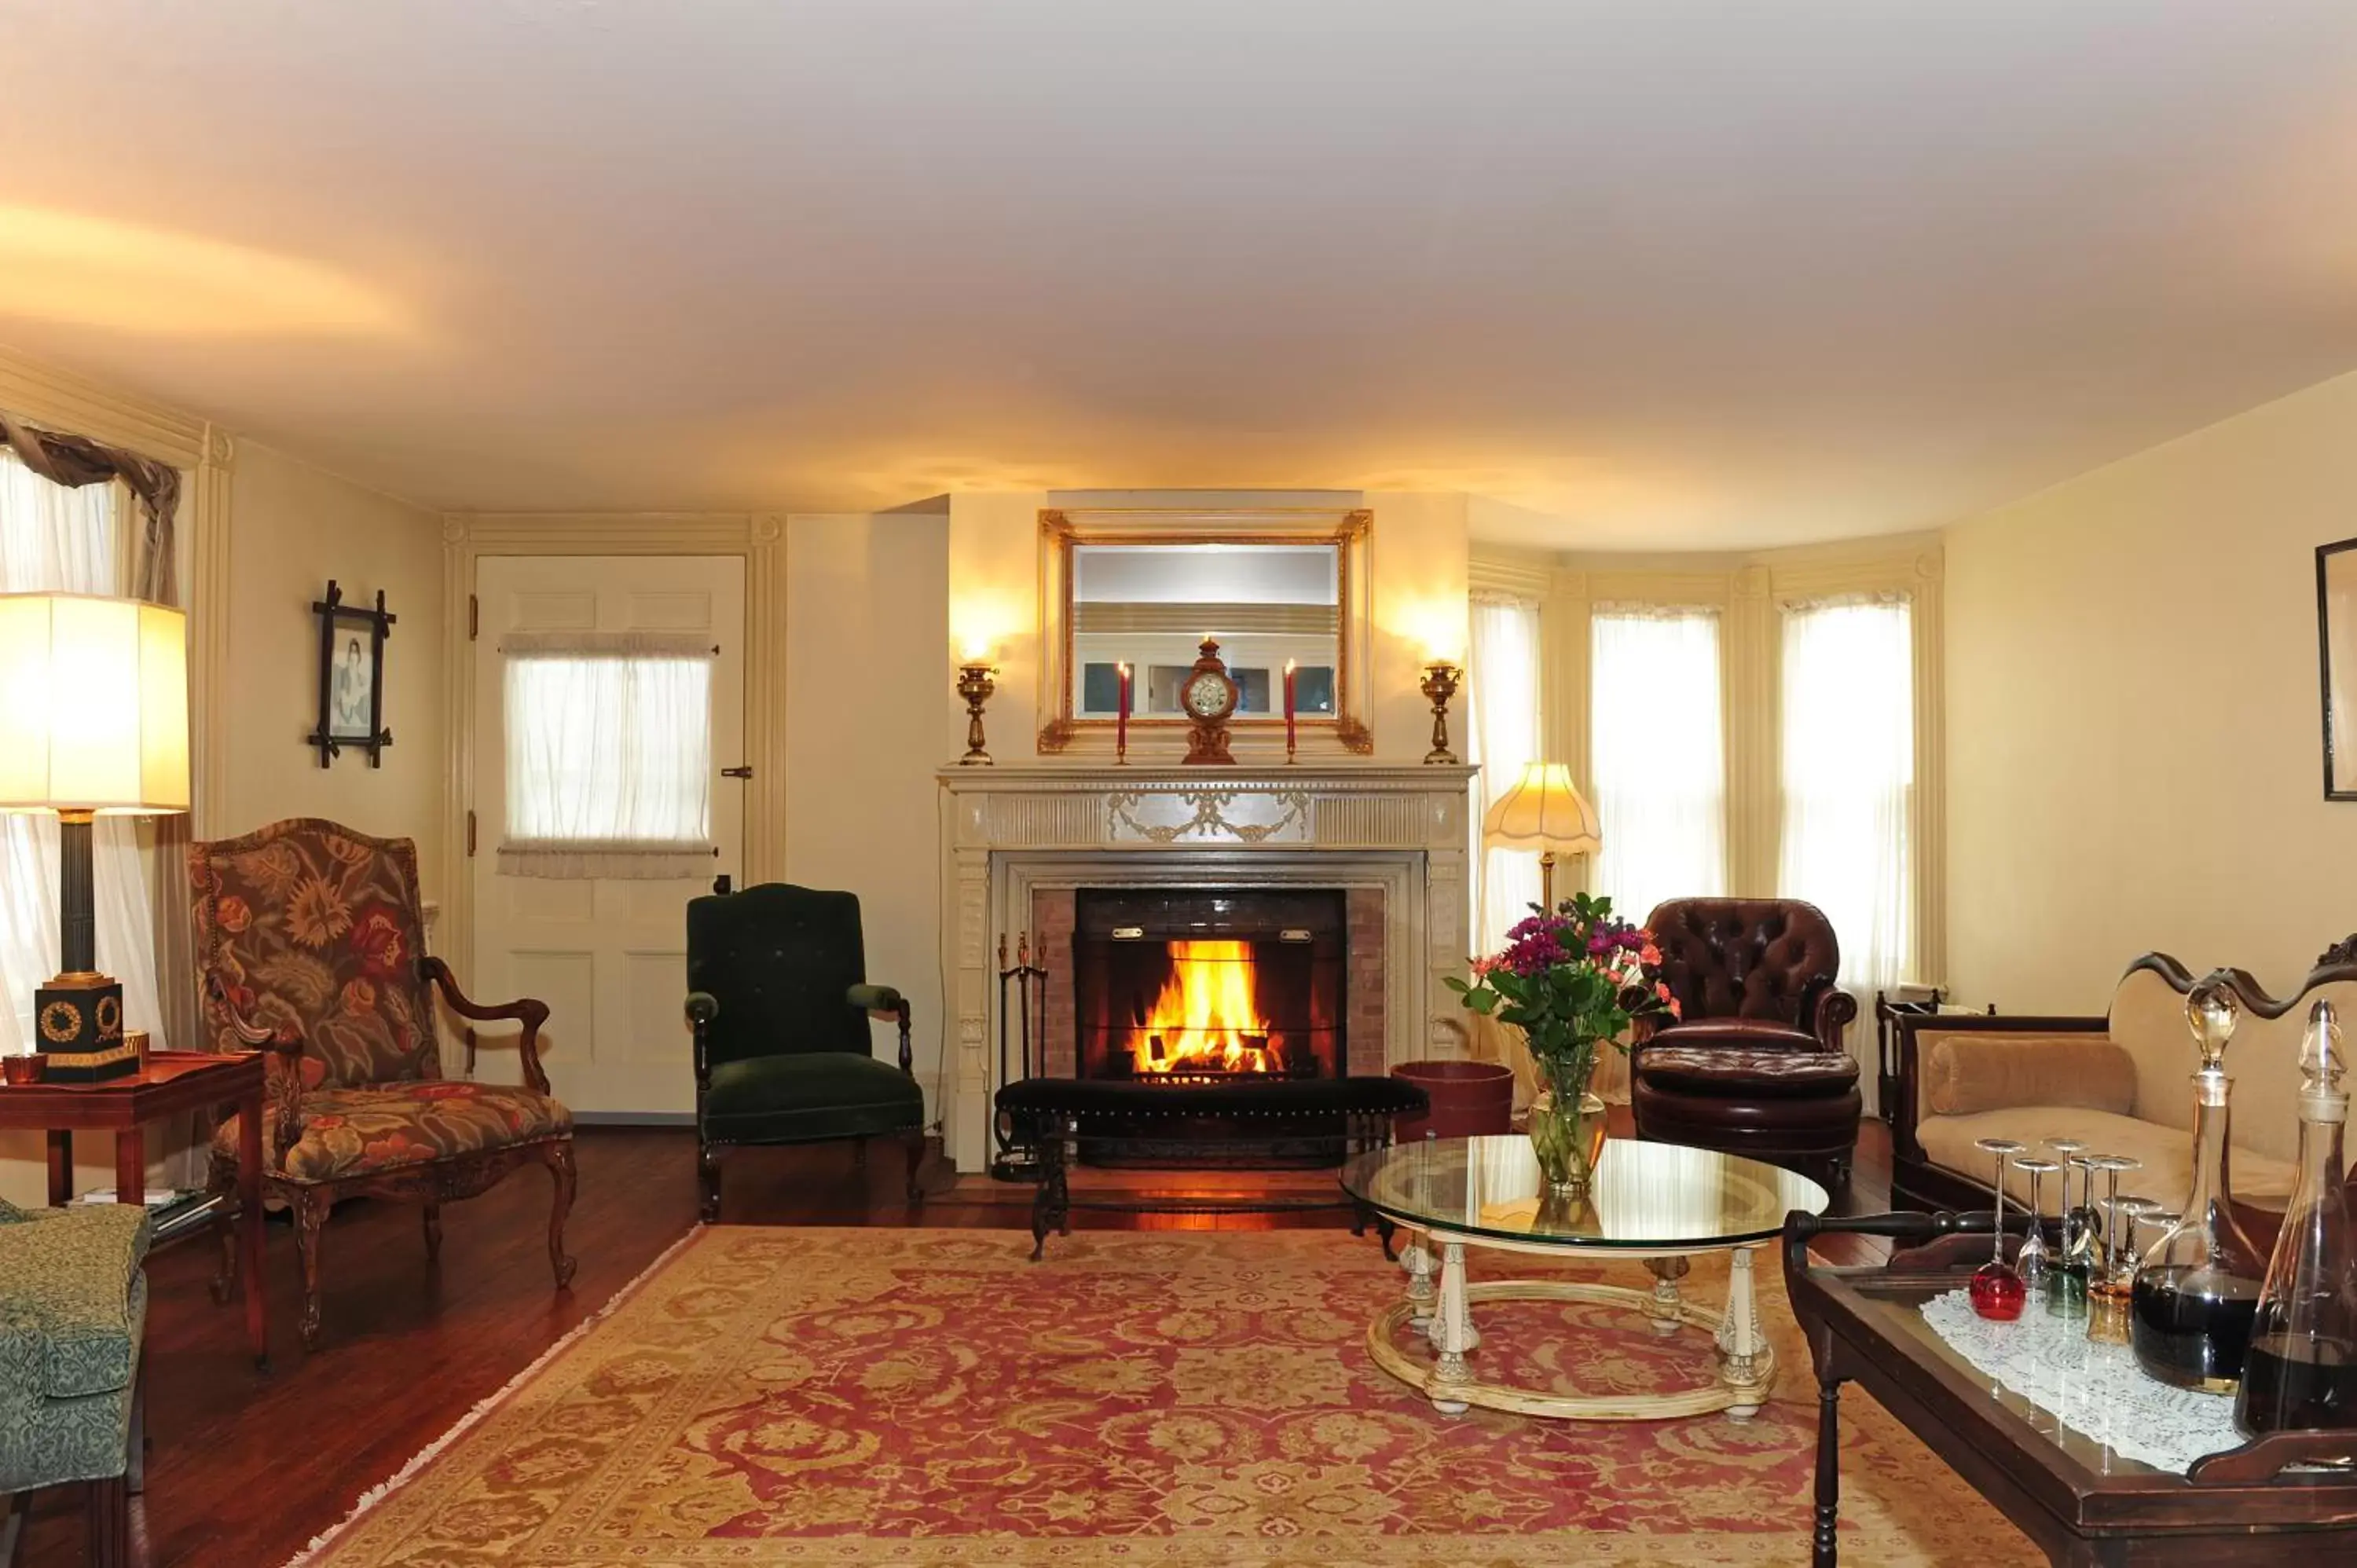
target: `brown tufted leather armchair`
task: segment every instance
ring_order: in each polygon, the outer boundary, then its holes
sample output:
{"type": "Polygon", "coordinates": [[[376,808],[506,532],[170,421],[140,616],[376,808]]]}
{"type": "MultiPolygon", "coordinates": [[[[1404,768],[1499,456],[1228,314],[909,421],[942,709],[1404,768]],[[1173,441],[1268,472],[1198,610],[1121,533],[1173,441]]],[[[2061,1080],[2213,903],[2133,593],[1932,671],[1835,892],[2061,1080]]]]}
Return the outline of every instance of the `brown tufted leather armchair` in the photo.
{"type": "Polygon", "coordinates": [[[1834,928],[1816,906],[1792,899],[1685,898],[1663,902],[1646,919],[1662,956],[1661,973],[1680,1004],[1681,1019],[1654,1029],[1652,1040],[1665,1045],[1844,1052],[1844,1030],[1858,1013],[1855,999],[1838,988],[1839,948],[1834,928]]]}
{"type": "Polygon", "coordinates": [[[1856,1000],[1838,988],[1839,948],[1834,929],[1819,908],[1800,900],[1695,898],[1663,902],[1647,918],[1662,957],[1660,972],[1680,1005],[1680,1019],[1653,1027],[1638,1045],[1631,1065],[1631,1104],[1640,1137],[1743,1155],[1800,1168],[1836,1187],[1846,1180],[1862,1109],[1856,1061],[1846,1054],[1843,1032],[1857,1013],[1856,1000]]]}

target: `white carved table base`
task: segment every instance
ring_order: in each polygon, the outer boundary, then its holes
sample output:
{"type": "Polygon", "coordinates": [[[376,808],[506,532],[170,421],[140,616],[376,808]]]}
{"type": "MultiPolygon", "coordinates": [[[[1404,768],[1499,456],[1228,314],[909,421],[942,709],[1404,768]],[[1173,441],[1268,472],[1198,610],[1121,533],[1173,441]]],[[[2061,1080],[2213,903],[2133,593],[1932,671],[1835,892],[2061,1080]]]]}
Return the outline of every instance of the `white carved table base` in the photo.
{"type": "Polygon", "coordinates": [[[1437,1286],[1434,1282],[1434,1239],[1415,1233],[1400,1262],[1409,1277],[1405,1300],[1374,1319],[1366,1335],[1370,1355],[1382,1369],[1426,1395],[1439,1412],[1456,1416],[1472,1405],[1561,1419],[1605,1421],[1653,1420],[1725,1412],[1732,1421],[1751,1419],[1768,1398],[1776,1375],[1775,1359],[1760,1328],[1753,1283],[1754,1243],[1730,1251],[1729,1297],[1717,1313],[1683,1299],[1678,1282],[1689,1270],[1687,1254],[1645,1259],[1656,1280],[1651,1290],[1546,1280],[1469,1283],[1465,1270],[1466,1241],[1438,1237],[1437,1286]],[[1644,1316],[1657,1336],[1694,1327],[1712,1334],[1717,1377],[1702,1388],[1651,1393],[1596,1395],[1561,1393],[1482,1381],[1469,1359],[1481,1342],[1470,1315],[1474,1304],[1502,1301],[1565,1301],[1625,1306],[1644,1316]],[[1397,1348],[1396,1334],[1409,1325],[1426,1331],[1437,1354],[1430,1363],[1413,1358],[1397,1348]]]}

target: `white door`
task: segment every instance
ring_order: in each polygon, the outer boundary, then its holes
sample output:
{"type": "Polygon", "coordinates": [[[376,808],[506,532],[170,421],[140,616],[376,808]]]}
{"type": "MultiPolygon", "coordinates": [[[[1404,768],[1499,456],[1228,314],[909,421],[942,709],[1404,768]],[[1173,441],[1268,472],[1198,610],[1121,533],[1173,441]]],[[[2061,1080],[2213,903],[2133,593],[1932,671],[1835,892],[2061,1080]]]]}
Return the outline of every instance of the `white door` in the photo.
{"type": "MultiPolygon", "coordinates": [[[[734,556],[626,557],[520,556],[479,559],[473,760],[475,961],[472,993],[486,999],[537,997],[552,1009],[539,1046],[555,1095],[576,1112],[618,1117],[693,1112],[693,1047],[682,1014],[685,991],[684,906],[720,875],[740,876],[744,785],[721,772],[743,760],[743,561],[734,556]],[[716,648],[709,687],[709,828],[717,854],[688,874],[656,880],[502,875],[497,849],[509,831],[505,635],[519,632],[690,632],[716,648]]],[[[520,1082],[513,1052],[487,1047],[479,1055],[479,1077],[520,1082]]]]}

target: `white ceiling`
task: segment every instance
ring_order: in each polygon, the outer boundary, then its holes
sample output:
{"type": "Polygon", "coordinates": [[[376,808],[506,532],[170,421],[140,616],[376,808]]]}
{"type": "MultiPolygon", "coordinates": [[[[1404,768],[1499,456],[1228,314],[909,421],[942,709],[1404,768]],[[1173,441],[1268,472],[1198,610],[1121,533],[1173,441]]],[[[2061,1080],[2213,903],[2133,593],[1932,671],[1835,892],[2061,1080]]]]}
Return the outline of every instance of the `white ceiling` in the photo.
{"type": "Polygon", "coordinates": [[[856,509],[963,488],[1311,487],[1467,489],[1505,499],[1494,531],[1529,543],[1705,548],[1911,529],[1959,517],[2357,365],[2357,5],[2267,0],[1389,3],[1384,0],[414,0],[368,6],[303,0],[0,0],[0,343],[188,405],[363,481],[436,507],[856,509]]]}

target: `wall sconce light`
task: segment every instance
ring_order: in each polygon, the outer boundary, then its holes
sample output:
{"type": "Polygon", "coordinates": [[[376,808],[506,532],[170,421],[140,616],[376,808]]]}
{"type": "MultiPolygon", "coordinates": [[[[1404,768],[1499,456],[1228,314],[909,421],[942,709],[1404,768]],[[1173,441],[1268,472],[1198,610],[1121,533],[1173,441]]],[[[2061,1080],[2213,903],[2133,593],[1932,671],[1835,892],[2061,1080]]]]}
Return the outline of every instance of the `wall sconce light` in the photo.
{"type": "Polygon", "coordinates": [[[959,760],[961,766],[989,766],[994,762],[986,750],[983,718],[985,703],[995,692],[996,667],[985,659],[975,659],[961,664],[955,690],[967,705],[968,717],[967,749],[959,760]]]}
{"type": "Polygon", "coordinates": [[[1458,665],[1443,660],[1436,660],[1425,666],[1425,677],[1418,689],[1433,703],[1432,747],[1422,760],[1428,765],[1455,765],[1460,760],[1450,749],[1447,721],[1447,706],[1457,692],[1463,672],[1458,665]]]}

